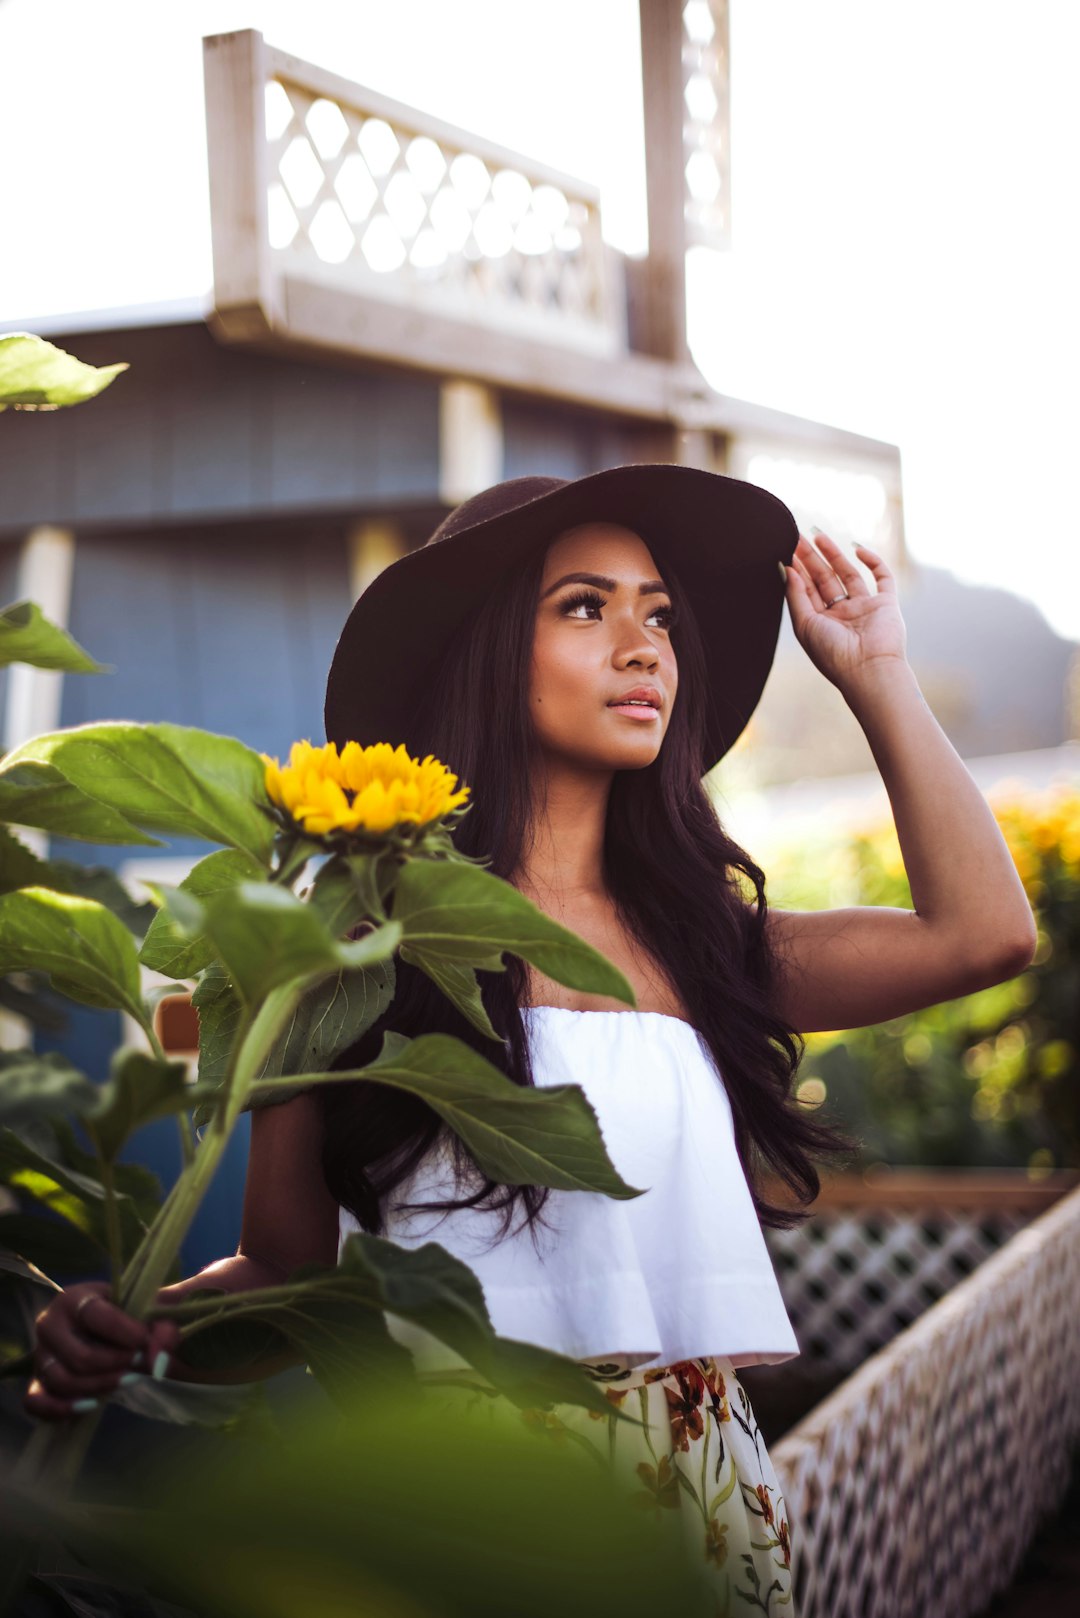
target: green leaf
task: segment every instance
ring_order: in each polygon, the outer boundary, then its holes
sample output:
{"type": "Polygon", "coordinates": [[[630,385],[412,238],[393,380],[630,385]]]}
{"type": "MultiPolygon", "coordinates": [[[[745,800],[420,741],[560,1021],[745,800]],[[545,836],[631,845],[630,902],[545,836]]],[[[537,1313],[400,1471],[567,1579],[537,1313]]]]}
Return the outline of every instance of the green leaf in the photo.
{"type": "Polygon", "coordinates": [[[0,826],[0,892],[5,893],[32,886],[55,886],[42,879],[47,863],[4,827],[0,826]]]}
{"type": "Polygon", "coordinates": [[[14,762],[15,754],[8,754],[0,763],[0,821],[34,827],[78,840],[117,845],[162,846],[161,840],[145,834],[117,811],[75,785],[54,765],[32,761],[14,762]]]}
{"type": "Polygon", "coordinates": [[[32,1213],[7,1213],[0,1216],[0,1267],[11,1268],[9,1261],[16,1255],[27,1264],[42,1273],[45,1279],[37,1282],[43,1286],[56,1273],[83,1276],[91,1275],[101,1267],[105,1255],[100,1245],[75,1226],[32,1213]]]}
{"type": "MultiPolygon", "coordinates": [[[[220,963],[214,962],[203,974],[192,996],[192,1005],[198,1014],[199,1032],[199,1052],[198,1085],[220,1085],[224,1080],[233,1043],[242,1018],[243,1008],[227,971],[220,963]]],[[[209,1108],[202,1117],[199,1110],[193,1117],[197,1127],[209,1116],[209,1108]]]]}
{"type": "MultiPolygon", "coordinates": [[[[151,923],[139,953],[139,959],[144,966],[178,980],[192,978],[209,966],[214,958],[213,946],[205,936],[190,937],[178,924],[174,908],[160,908],[151,923]]],[[[263,874],[260,865],[247,854],[234,848],[216,851],[197,863],[179,885],[179,891],[202,900],[237,886],[243,881],[258,881],[263,874]]]]}
{"type": "Polygon", "coordinates": [[[567,928],[554,921],[509,883],[476,865],[456,862],[415,859],[406,862],[398,877],[393,900],[392,917],[402,925],[410,959],[432,976],[437,963],[448,962],[494,971],[504,971],[503,951],[526,959],[556,981],[580,991],[611,996],[633,1006],[636,998],[628,980],[607,958],[567,928]]]}
{"type": "Polygon", "coordinates": [[[372,892],[372,884],[353,871],[364,872],[364,863],[332,857],[321,866],[304,898],[322,919],[332,935],[339,939],[362,920],[379,916],[379,907],[371,901],[377,899],[377,892],[372,892]]]}
{"type": "Polygon", "coordinates": [[[136,901],[110,868],[102,866],[86,866],[70,861],[43,860],[0,825],[0,893],[36,886],[92,899],[102,904],[116,915],[132,933],[142,937],[156,913],[153,904],[136,901]]]}
{"type": "MultiPolygon", "coordinates": [[[[256,1098],[245,1102],[243,1112],[286,1102],[310,1087],[306,1084],[295,1086],[286,1082],[289,1074],[328,1070],[335,1056],[359,1039],[392,1001],[394,982],[392,962],[387,962],[368,969],[340,973],[315,984],[301,998],[292,1017],[272,1047],[256,1079],[276,1081],[263,1087],[256,1098]]],[[[201,1129],[213,1114],[213,1096],[197,1106],[193,1114],[193,1126],[201,1129]]],[[[219,1084],[224,1072],[224,1064],[218,1061],[213,1070],[207,1063],[207,1076],[213,1071],[219,1084]]],[[[239,1001],[233,1000],[233,1017],[239,1016],[239,1001]]],[[[205,1090],[201,1081],[197,1094],[201,1096],[205,1090]]]]}
{"type": "Polygon", "coordinates": [[[401,866],[393,848],[372,853],[333,856],[320,867],[312,883],[307,901],[322,915],[331,932],[340,937],[361,920],[385,921],[385,904],[401,866]]]}
{"type": "Polygon", "coordinates": [[[103,367],[95,367],[84,362],[36,334],[17,332],[0,336],[0,408],[47,409],[78,404],[97,395],[121,372],[129,368],[126,361],[103,367]]]}
{"type": "Polygon", "coordinates": [[[269,868],[276,826],[266,811],[265,767],[258,754],[236,739],[193,728],[167,724],[105,723],[83,725],[33,738],[11,753],[0,768],[0,782],[9,768],[31,760],[51,764],[78,788],[146,830],[198,837],[246,851],[262,868],[269,868]]]}
{"type": "MultiPolygon", "coordinates": [[[[96,1243],[104,1255],[108,1252],[108,1237],[105,1210],[105,1187],[93,1173],[71,1167],[56,1156],[41,1150],[31,1124],[22,1124],[17,1130],[10,1127],[0,1128],[0,1182],[40,1203],[73,1225],[96,1243]]],[[[117,1189],[116,1202],[124,1261],[132,1256],[145,1233],[145,1227],[130,1196],[117,1189]]]]}
{"type": "Polygon", "coordinates": [[[613,1407],[575,1361],[537,1346],[495,1335],[479,1280],[463,1262],[433,1241],[415,1249],[403,1248],[389,1240],[364,1233],[352,1233],[343,1244],[339,1267],[347,1274],[373,1278],[385,1310],[425,1330],[463,1358],[517,1404],[529,1406],[569,1401],[608,1414],[613,1407]]]}
{"type": "Polygon", "coordinates": [[[40,974],[30,974],[30,988],[22,989],[13,978],[0,976],[0,1008],[23,1018],[35,1028],[51,1032],[62,1032],[68,1025],[68,1013],[62,1002],[58,1000],[40,974]]]}
{"type": "Polygon", "coordinates": [[[190,1099],[186,1063],[182,1061],[162,1062],[142,1051],[128,1048],[115,1051],[112,1058],[110,1078],[98,1091],[98,1105],[84,1120],[84,1126],[106,1162],[113,1162],[127,1139],[145,1124],[187,1109],[190,1099]]]}
{"type": "MultiPolygon", "coordinates": [[[[129,1198],[142,1225],[149,1225],[159,1212],[163,1194],[160,1178],[143,1163],[117,1161],[112,1166],[114,1189],[129,1198]]],[[[77,1142],[71,1122],[64,1118],[54,1117],[46,1124],[55,1141],[51,1153],[68,1166],[93,1178],[99,1178],[99,1165],[95,1154],[84,1150],[77,1142]]],[[[25,1134],[24,1128],[20,1127],[18,1133],[25,1134]]]]}
{"type": "Polygon", "coordinates": [[[307,1359],[314,1374],[333,1397],[348,1397],[362,1377],[369,1380],[403,1375],[411,1370],[411,1355],[388,1334],[385,1312],[419,1326],[467,1360],[514,1402],[525,1405],[566,1400],[609,1415],[613,1407],[575,1361],[534,1346],[495,1336],[478,1279],[465,1264],[434,1242],[410,1250],[385,1239],[358,1233],[347,1238],[337,1266],[306,1265],[294,1270],[280,1286],[245,1293],[192,1296],[156,1313],[182,1320],[181,1355],[193,1365],[243,1368],[290,1345],[307,1359]]]}
{"type": "Polygon", "coordinates": [[[89,1006],[124,1009],[138,1021],[142,1020],[139,970],[134,942],[129,932],[111,912],[95,902],[38,888],[28,888],[0,896],[0,972],[31,970],[49,974],[57,991],[89,1006]]]}
{"type": "Polygon", "coordinates": [[[442,992],[481,1033],[494,1041],[501,1042],[501,1038],[492,1024],[483,1003],[475,969],[463,963],[446,959],[434,953],[418,953],[403,944],[399,955],[404,962],[420,967],[442,992]]]}
{"type": "MultiPolygon", "coordinates": [[[[308,1076],[313,1083],[349,1082],[359,1078],[384,1083],[422,1098],[466,1143],[482,1170],[495,1181],[507,1184],[534,1184],[569,1190],[596,1191],[622,1200],[642,1195],[645,1188],[633,1188],[622,1179],[608,1157],[596,1115],[580,1086],[569,1084],[528,1088],[517,1086],[464,1042],[445,1034],[427,1034],[411,1040],[386,1040],[377,1060],[362,1068],[308,1076]]],[[[253,1095],[265,1095],[268,1084],[261,1081],[252,1086],[253,1095]]]]}
{"type": "Polygon", "coordinates": [[[205,931],[241,998],[252,1005],[261,1003],[272,989],[288,984],[311,981],[344,968],[357,969],[390,959],[401,938],[401,928],[391,921],[352,943],[335,939],[320,916],[288,889],[264,884],[242,883],[227,892],[205,901],[205,931]]]}
{"type": "Polygon", "coordinates": [[[326,1069],[338,1054],[357,1041],[387,1008],[393,998],[394,978],[392,962],[386,960],[366,969],[343,971],[316,984],[303,995],[287,1027],[273,1046],[259,1078],[271,1078],[326,1069]]]}
{"type": "Polygon", "coordinates": [[[29,600],[20,600],[0,610],[0,666],[20,662],[42,668],[84,673],[113,672],[111,667],[97,662],[61,627],[45,617],[36,603],[29,600]]]}
{"type": "Polygon", "coordinates": [[[8,1126],[29,1119],[62,1114],[90,1112],[97,1104],[99,1088],[59,1053],[50,1052],[39,1055],[30,1050],[0,1051],[0,1122],[8,1126]]]}
{"type": "Polygon", "coordinates": [[[117,1404],[142,1417],[177,1425],[224,1428],[237,1421],[249,1421],[255,1408],[261,1407],[267,1397],[261,1381],[231,1385],[203,1385],[177,1379],[157,1380],[148,1374],[139,1376],[136,1382],[125,1387],[117,1387],[106,1396],[109,1404],[117,1404]]]}
{"type": "MultiPolygon", "coordinates": [[[[179,1353],[191,1366],[242,1371],[291,1349],[303,1357],[331,1397],[345,1398],[360,1378],[374,1382],[411,1374],[411,1355],[390,1335],[376,1286],[366,1277],[353,1278],[335,1268],[307,1265],[292,1273],[282,1286],[239,1293],[193,1294],[182,1300],[182,1319],[190,1323],[182,1335],[179,1353]]],[[[156,1317],[175,1315],[175,1311],[164,1307],[153,1311],[156,1317]]]]}

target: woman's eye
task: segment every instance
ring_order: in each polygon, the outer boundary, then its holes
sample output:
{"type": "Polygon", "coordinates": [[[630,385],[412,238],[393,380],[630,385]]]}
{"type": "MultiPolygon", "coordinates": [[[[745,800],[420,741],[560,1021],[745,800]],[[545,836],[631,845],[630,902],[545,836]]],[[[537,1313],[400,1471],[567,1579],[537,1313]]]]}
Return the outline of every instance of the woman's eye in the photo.
{"type": "Polygon", "coordinates": [[[592,608],[598,610],[605,605],[603,597],[594,591],[582,591],[566,599],[562,604],[562,613],[567,616],[582,616],[577,609],[584,607],[592,608]]]}
{"type": "MultiPolygon", "coordinates": [[[[564,616],[577,616],[585,620],[589,613],[582,613],[579,609],[584,608],[600,612],[606,603],[603,597],[594,591],[583,591],[563,601],[561,609],[564,616]]],[[[654,608],[648,618],[660,617],[661,622],[659,627],[669,630],[674,620],[674,610],[671,605],[654,608]]]]}

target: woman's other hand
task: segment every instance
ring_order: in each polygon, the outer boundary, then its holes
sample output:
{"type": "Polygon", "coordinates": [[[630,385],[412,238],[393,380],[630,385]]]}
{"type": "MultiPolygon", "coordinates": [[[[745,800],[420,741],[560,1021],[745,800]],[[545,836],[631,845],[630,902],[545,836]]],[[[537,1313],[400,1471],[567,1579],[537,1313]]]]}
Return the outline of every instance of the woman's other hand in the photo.
{"type": "Polygon", "coordinates": [[[158,1378],[166,1376],[180,1340],[180,1328],[174,1320],[139,1321],[111,1301],[109,1283],[101,1280],[75,1283],[55,1295],[47,1307],[35,1318],[34,1375],[22,1399],[26,1413],[49,1421],[76,1417],[103,1401],[128,1376],[150,1376],[160,1355],[167,1356],[158,1363],[158,1378]]]}

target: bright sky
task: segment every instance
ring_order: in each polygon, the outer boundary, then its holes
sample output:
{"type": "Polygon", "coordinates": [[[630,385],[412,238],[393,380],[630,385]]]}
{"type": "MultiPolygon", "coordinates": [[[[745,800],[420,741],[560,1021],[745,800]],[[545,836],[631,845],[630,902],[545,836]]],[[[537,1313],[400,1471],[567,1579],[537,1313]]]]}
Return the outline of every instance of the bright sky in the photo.
{"type": "MultiPolygon", "coordinates": [[[[699,366],[719,390],[900,444],[908,543],[915,557],[1031,597],[1059,633],[1080,639],[1080,537],[1074,500],[1080,360],[1075,164],[1080,145],[1080,101],[1073,82],[1080,51],[1080,5],[1049,0],[731,0],[733,251],[691,256],[690,339],[699,366]]],[[[642,252],[646,237],[636,0],[211,0],[151,7],[142,0],[0,0],[0,58],[6,65],[0,120],[4,204],[0,258],[0,329],[29,329],[46,314],[202,296],[211,285],[202,89],[202,35],[254,26],[273,44],[600,185],[606,236],[625,251],[642,252]]]]}

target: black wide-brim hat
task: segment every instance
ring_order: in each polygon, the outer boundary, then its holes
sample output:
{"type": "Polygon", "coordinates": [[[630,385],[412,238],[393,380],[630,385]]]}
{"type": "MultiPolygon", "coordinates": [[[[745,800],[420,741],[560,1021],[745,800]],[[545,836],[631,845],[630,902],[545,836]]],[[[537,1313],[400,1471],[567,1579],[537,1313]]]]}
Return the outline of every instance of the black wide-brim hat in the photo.
{"type": "Polygon", "coordinates": [[[610,468],[572,480],[532,475],[503,481],[457,505],[422,546],[385,567],[358,598],[339,637],[329,672],[324,713],[327,741],[409,745],[409,723],[455,631],[503,576],[564,530],[588,522],[609,522],[629,528],[644,540],[662,572],[668,557],[699,624],[711,690],[706,730],[707,758],[717,763],[739,737],[760,699],[773,662],[786,592],[776,562],[791,563],[799,535],[796,520],[783,502],[757,484],[676,463],[636,463],[610,468]]]}

